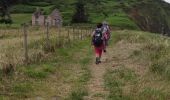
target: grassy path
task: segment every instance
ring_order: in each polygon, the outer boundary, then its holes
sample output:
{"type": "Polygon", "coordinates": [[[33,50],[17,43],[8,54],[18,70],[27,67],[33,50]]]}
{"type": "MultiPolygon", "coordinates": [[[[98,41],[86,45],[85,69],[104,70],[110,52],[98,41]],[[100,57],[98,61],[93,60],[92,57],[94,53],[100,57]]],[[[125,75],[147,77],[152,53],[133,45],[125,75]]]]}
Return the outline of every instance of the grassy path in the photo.
{"type": "MultiPolygon", "coordinates": [[[[107,50],[108,52],[103,54],[102,59],[101,58],[102,63],[98,65],[97,66],[94,62],[95,62],[94,60],[92,66],[91,64],[90,66],[90,70],[91,70],[92,77],[88,83],[87,86],[89,95],[83,99],[88,100],[106,100],[107,96],[108,98],[109,92],[105,87],[104,76],[107,70],[110,66],[112,66],[111,56],[109,55],[113,52],[110,52],[111,50],[110,46],[107,50]]],[[[95,59],[95,58],[92,59],[96,60],[95,59]]]]}
{"type": "Polygon", "coordinates": [[[103,76],[105,73],[106,69],[104,65],[105,64],[96,65],[94,64],[90,66],[90,70],[91,70],[92,77],[88,83],[87,87],[88,87],[89,96],[84,98],[87,100],[102,100],[106,97],[107,93],[107,92],[104,87],[104,81],[103,76]]]}

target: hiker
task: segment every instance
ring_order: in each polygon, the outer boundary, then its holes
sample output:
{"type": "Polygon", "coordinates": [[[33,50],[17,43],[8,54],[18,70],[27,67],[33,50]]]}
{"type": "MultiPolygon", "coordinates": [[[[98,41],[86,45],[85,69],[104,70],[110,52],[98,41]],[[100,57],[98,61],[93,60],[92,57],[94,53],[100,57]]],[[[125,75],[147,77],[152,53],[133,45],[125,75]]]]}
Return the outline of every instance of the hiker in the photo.
{"type": "Polygon", "coordinates": [[[106,46],[108,46],[108,42],[110,38],[110,34],[111,32],[109,27],[106,21],[104,21],[103,24],[102,28],[103,32],[103,38],[104,36],[103,41],[104,39],[103,43],[104,43],[103,47],[103,51],[106,52],[106,46]]]}
{"type": "Polygon", "coordinates": [[[102,25],[103,27],[102,23],[98,23],[96,28],[92,35],[92,45],[94,45],[95,52],[96,56],[96,62],[94,63],[98,64],[101,63],[101,58],[103,50],[103,34],[102,25]]]}

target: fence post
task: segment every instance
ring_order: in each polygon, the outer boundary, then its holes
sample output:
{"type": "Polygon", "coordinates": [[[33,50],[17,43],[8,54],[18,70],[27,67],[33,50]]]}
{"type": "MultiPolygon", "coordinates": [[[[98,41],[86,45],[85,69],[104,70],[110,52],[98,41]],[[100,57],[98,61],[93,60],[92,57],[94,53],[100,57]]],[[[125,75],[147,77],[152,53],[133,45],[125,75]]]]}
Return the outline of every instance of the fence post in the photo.
{"type": "Polygon", "coordinates": [[[89,32],[89,36],[90,38],[92,31],[93,33],[93,27],[90,27],[89,32]]]}
{"type": "Polygon", "coordinates": [[[83,40],[83,28],[81,26],[81,40],[83,40]]]}
{"type": "Polygon", "coordinates": [[[89,30],[87,26],[86,28],[86,37],[88,37],[88,30],[89,30]]]}
{"type": "Polygon", "coordinates": [[[25,63],[28,64],[28,58],[29,60],[28,53],[28,42],[27,33],[26,24],[24,22],[23,26],[24,36],[24,41],[25,55],[25,63]]]}
{"type": "Polygon", "coordinates": [[[46,27],[46,48],[47,52],[50,46],[48,45],[50,45],[49,38],[49,22],[47,22],[46,27]]]}
{"type": "Polygon", "coordinates": [[[75,37],[76,35],[76,40],[79,40],[79,27],[77,25],[76,30],[76,32],[75,37]]]}
{"type": "Polygon", "coordinates": [[[79,38],[81,41],[81,28],[79,26],[79,38]]]}
{"type": "Polygon", "coordinates": [[[60,37],[61,33],[61,28],[58,28],[58,40],[57,38],[58,42],[58,46],[60,47],[61,46],[60,42],[61,36],[60,37]]]}
{"type": "Polygon", "coordinates": [[[73,40],[75,40],[75,29],[73,25],[73,40]]]}
{"type": "Polygon", "coordinates": [[[70,42],[70,27],[68,27],[68,35],[67,33],[68,37],[67,35],[68,41],[69,44],[70,42]]]}

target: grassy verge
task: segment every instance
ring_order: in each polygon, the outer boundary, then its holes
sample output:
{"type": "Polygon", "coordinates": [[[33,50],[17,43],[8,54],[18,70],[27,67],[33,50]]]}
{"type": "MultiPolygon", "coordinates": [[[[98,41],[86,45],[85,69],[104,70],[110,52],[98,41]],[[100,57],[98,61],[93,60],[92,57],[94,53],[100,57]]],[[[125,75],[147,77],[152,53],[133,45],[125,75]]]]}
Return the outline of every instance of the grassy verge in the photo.
{"type": "Polygon", "coordinates": [[[83,97],[88,95],[88,92],[85,86],[89,80],[91,76],[90,69],[89,71],[89,66],[88,66],[91,62],[92,56],[91,58],[92,52],[92,50],[86,45],[90,43],[88,42],[85,43],[86,50],[84,50],[84,53],[86,54],[82,54],[82,52],[79,56],[81,57],[79,61],[79,63],[81,66],[82,71],[81,72],[80,71],[81,75],[76,82],[77,83],[73,85],[74,88],[73,89],[69,96],[65,99],[68,100],[83,100],[83,97]],[[83,55],[87,55],[85,56],[83,58],[83,55]]]}
{"type": "Polygon", "coordinates": [[[76,41],[69,45],[62,48],[59,48],[54,52],[52,57],[43,62],[34,64],[35,65],[23,66],[19,66],[16,68],[16,72],[10,76],[1,79],[0,82],[0,90],[2,94],[0,94],[0,99],[34,99],[38,97],[44,98],[46,99],[50,99],[53,97],[58,97],[62,100],[66,98],[74,100],[78,100],[88,93],[86,91],[84,86],[89,79],[90,77],[90,72],[88,68],[88,64],[90,63],[91,56],[91,49],[86,45],[90,43],[87,39],[82,41],[76,41]],[[83,53],[80,52],[85,52],[83,53]]]}
{"type": "Polygon", "coordinates": [[[169,65],[170,44],[169,46],[170,41],[168,37],[165,37],[160,35],[148,33],[147,32],[135,31],[123,30],[125,31],[117,31],[113,33],[114,37],[112,38],[114,45],[114,57],[112,56],[114,60],[118,62],[118,65],[116,69],[115,68],[111,70],[111,68],[105,75],[105,84],[106,88],[110,91],[110,96],[109,94],[108,100],[162,100],[167,100],[170,96],[170,90],[169,92],[170,87],[169,82],[170,84],[169,77],[169,65]]]}
{"type": "Polygon", "coordinates": [[[119,69],[113,70],[108,70],[105,75],[104,77],[105,79],[105,84],[106,88],[110,91],[109,95],[107,99],[110,100],[130,100],[130,97],[124,93],[123,88],[126,88],[127,85],[135,84],[136,80],[136,76],[134,72],[131,70],[124,67],[120,67],[119,69]]]}
{"type": "Polygon", "coordinates": [[[150,72],[152,72],[156,74],[161,75],[165,78],[170,79],[169,75],[170,61],[170,55],[169,57],[170,51],[170,39],[167,37],[163,37],[165,36],[158,35],[147,33],[142,32],[132,33],[128,33],[128,32],[125,34],[117,35],[117,39],[118,41],[123,40],[128,42],[132,44],[138,44],[140,45],[140,49],[133,52],[133,56],[137,57],[144,60],[145,61],[151,64],[148,65],[148,67],[150,72]]]}

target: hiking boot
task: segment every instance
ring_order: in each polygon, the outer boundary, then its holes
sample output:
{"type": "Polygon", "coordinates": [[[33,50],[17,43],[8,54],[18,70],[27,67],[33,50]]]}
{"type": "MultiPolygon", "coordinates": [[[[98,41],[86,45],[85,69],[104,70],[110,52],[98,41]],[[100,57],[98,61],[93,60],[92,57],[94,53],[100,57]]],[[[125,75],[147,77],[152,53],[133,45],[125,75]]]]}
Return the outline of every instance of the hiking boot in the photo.
{"type": "Polygon", "coordinates": [[[101,57],[99,57],[98,63],[101,63],[101,57]]]}
{"type": "Polygon", "coordinates": [[[96,62],[94,63],[99,64],[100,62],[100,60],[97,56],[96,58],[96,62]]]}

